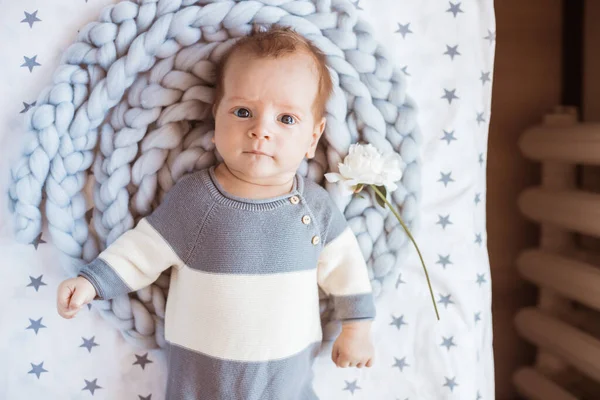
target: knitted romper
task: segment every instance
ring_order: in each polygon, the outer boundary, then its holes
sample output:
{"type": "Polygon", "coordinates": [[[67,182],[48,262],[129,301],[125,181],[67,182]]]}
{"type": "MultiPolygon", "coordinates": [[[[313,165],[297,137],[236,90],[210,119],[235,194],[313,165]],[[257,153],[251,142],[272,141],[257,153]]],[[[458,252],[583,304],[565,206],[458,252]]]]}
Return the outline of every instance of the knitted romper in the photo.
{"type": "Polygon", "coordinates": [[[322,338],[318,286],[334,300],[333,318],[342,321],[375,318],[375,309],[366,265],[355,236],[324,188],[296,173],[291,193],[273,198],[257,200],[240,198],[226,192],[215,178],[214,166],[185,176],[167,193],[163,202],[149,215],[141,219],[134,228],[123,234],[79,273],[95,286],[99,299],[110,299],[148,286],[167,268],[172,267],[170,285],[165,314],[165,336],[168,354],[167,400],[318,400],[312,388],[312,365],[320,347],[322,338]]]}

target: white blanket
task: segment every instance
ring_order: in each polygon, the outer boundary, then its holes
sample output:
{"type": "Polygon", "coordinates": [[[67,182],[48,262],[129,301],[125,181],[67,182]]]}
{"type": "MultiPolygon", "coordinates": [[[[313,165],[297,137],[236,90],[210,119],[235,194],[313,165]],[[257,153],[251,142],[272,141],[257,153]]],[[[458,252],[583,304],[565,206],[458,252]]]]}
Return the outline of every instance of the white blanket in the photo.
{"type": "MultiPolygon", "coordinates": [[[[375,323],[376,365],[369,369],[336,369],[326,347],[315,365],[315,389],[323,400],[348,399],[386,400],[494,399],[490,270],[486,245],[485,202],[486,183],[485,168],[495,42],[495,20],[492,0],[452,2],[436,0],[358,0],[362,15],[374,26],[378,41],[389,49],[407,75],[408,91],[419,107],[419,122],[424,139],[422,149],[422,196],[420,206],[420,229],[415,232],[430,273],[441,320],[436,322],[424,275],[414,250],[403,267],[396,282],[391,281],[377,304],[378,317],[375,323]]],[[[62,52],[74,41],[77,30],[97,18],[103,6],[115,0],[2,1],[0,17],[0,171],[0,266],[0,399],[164,399],[165,357],[161,350],[147,352],[132,347],[123,340],[119,333],[93,311],[84,310],[74,320],[63,320],[55,310],[56,286],[67,277],[57,263],[58,253],[50,244],[20,245],[11,236],[7,206],[8,164],[16,159],[22,145],[23,117],[41,90],[49,84],[62,52]]],[[[41,238],[50,241],[46,230],[41,238]]]]}

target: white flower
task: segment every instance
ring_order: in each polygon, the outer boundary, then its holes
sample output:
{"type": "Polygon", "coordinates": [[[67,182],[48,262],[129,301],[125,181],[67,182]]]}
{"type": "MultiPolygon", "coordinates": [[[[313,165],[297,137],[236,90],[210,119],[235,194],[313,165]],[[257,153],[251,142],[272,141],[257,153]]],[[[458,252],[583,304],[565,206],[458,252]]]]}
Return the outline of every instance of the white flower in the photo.
{"type": "Polygon", "coordinates": [[[426,275],[430,293],[437,319],[439,320],[439,315],[424,260],[414,238],[398,212],[386,198],[387,193],[394,191],[398,186],[394,183],[402,179],[402,170],[405,165],[399,154],[392,152],[382,155],[372,144],[352,144],[349,149],[349,154],[344,158],[343,163],[338,163],[339,173],[326,173],[325,178],[331,182],[339,182],[346,193],[350,194],[361,191],[364,186],[372,186],[376,194],[378,204],[383,207],[389,206],[415,247],[417,251],[426,275]],[[386,190],[380,190],[383,185],[386,190]]]}
{"type": "Polygon", "coordinates": [[[398,186],[394,183],[402,179],[402,170],[404,163],[399,154],[392,152],[382,155],[372,144],[352,144],[349,149],[349,153],[344,159],[343,163],[338,163],[339,173],[329,173],[325,174],[325,178],[331,182],[340,182],[342,186],[349,194],[361,189],[361,185],[366,185],[385,186],[388,193],[394,191],[398,186]]]}

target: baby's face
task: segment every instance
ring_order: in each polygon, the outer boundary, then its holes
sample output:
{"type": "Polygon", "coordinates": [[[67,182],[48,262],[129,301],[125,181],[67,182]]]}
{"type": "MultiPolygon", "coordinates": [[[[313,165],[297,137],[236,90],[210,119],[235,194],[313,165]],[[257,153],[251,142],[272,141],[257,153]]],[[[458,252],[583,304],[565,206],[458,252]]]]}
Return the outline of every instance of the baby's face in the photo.
{"type": "Polygon", "coordinates": [[[293,177],[306,154],[312,157],[318,141],[325,125],[325,118],[316,122],[313,112],[313,105],[318,89],[318,76],[315,63],[310,55],[303,53],[296,53],[276,59],[272,58],[261,59],[241,54],[235,54],[229,59],[224,78],[224,95],[215,113],[215,144],[227,167],[238,176],[250,182],[265,184],[275,184],[285,182],[293,177]]]}

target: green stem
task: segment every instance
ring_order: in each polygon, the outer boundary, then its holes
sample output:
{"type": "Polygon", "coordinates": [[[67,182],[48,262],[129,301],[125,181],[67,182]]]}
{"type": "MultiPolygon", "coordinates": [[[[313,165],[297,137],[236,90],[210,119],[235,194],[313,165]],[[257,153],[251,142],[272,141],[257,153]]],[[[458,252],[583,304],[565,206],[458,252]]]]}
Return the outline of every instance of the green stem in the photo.
{"type": "Polygon", "coordinates": [[[414,245],[416,249],[422,264],[425,274],[429,288],[437,319],[440,319],[438,310],[436,305],[435,300],[428,273],[421,253],[412,235],[400,216],[384,195],[378,190],[376,186],[371,184],[371,186],[377,194],[385,203],[390,209],[404,229],[410,239],[414,245]]]}

